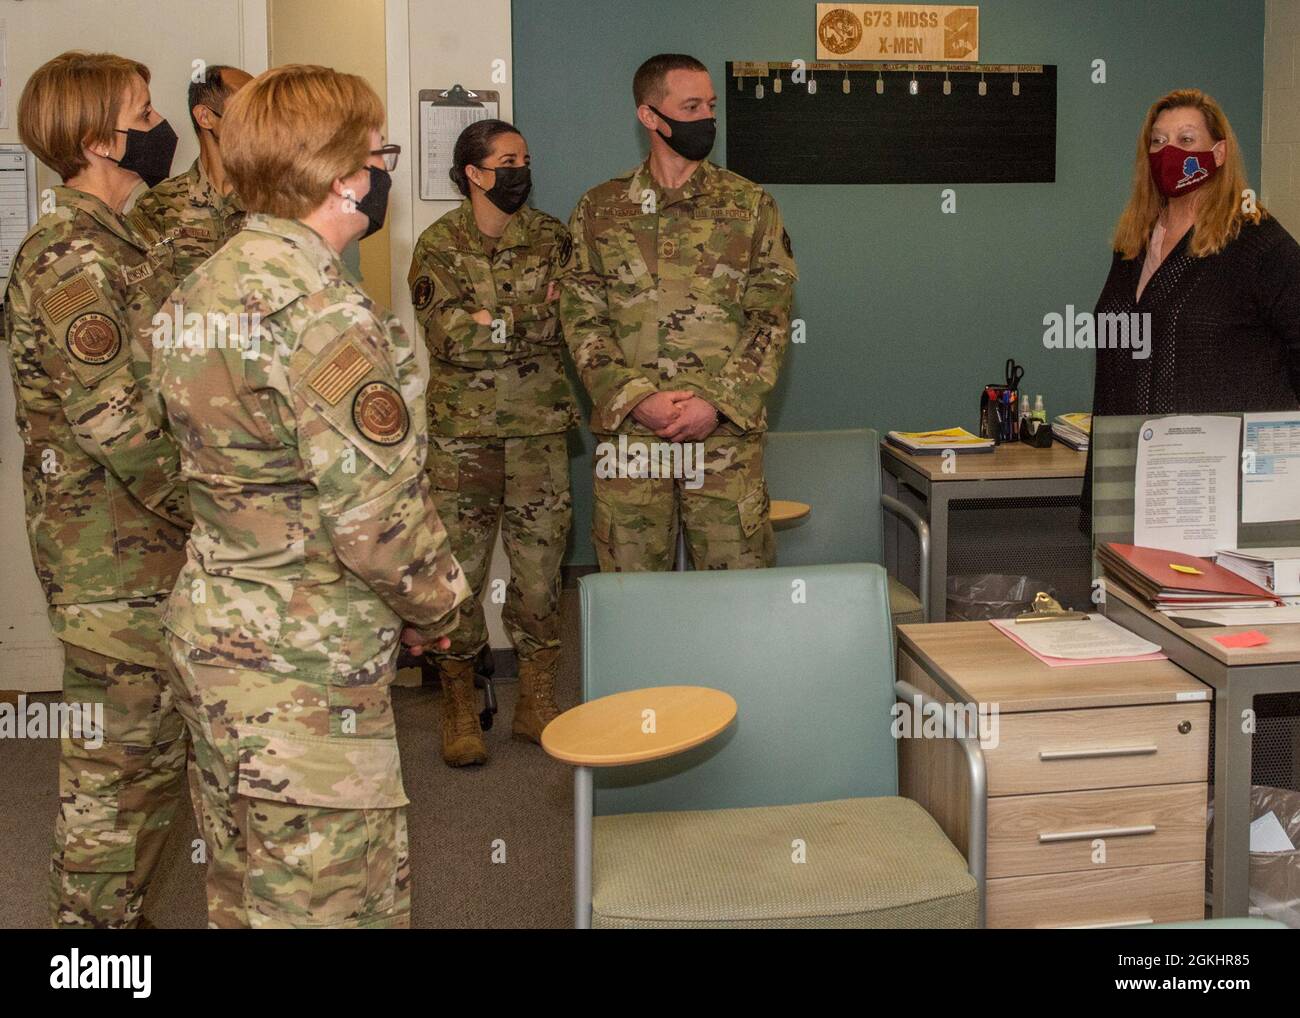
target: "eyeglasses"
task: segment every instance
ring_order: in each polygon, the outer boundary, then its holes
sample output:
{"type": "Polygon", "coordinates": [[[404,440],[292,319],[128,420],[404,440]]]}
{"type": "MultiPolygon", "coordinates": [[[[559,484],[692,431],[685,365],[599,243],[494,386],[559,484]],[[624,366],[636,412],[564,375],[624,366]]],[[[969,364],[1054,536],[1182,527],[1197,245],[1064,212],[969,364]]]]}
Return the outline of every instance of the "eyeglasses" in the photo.
{"type": "Polygon", "coordinates": [[[401,146],[396,144],[388,144],[378,149],[370,151],[370,155],[375,156],[382,156],[385,169],[389,172],[395,171],[401,151],[401,146]]]}

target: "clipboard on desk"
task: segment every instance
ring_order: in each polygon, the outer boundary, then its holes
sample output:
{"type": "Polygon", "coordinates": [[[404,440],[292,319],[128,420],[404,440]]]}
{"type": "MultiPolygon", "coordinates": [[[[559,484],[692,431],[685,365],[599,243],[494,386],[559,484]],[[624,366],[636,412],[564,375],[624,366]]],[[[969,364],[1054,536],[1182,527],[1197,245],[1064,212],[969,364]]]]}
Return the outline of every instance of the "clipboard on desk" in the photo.
{"type": "Polygon", "coordinates": [[[497,90],[471,91],[456,83],[448,89],[421,89],[418,93],[420,199],[428,201],[459,201],[463,198],[449,177],[456,140],[465,128],[476,121],[499,117],[500,96],[497,90]]]}

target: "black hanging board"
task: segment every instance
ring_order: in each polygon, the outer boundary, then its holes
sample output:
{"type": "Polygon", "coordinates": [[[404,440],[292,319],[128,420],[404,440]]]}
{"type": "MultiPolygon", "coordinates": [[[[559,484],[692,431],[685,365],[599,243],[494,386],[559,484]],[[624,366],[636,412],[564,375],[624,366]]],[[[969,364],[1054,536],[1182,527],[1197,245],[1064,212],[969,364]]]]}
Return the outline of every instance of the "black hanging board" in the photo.
{"type": "Polygon", "coordinates": [[[843,71],[816,71],[817,92],[809,95],[806,84],[794,84],[784,69],[781,93],[773,91],[771,72],[764,78],[746,77],[739,91],[729,61],[725,87],[727,168],[761,184],[937,184],[1055,182],[1057,66],[1045,64],[1041,73],[1019,73],[1019,95],[1013,95],[1011,73],[987,73],[987,95],[978,95],[979,73],[950,73],[951,94],[943,95],[943,72],[916,72],[919,95],[909,95],[910,71],[884,71],[885,93],[877,95],[875,70],[850,71],[850,93],[842,92],[843,71]],[[755,98],[755,85],[762,80],[764,98],[755,98]]]}

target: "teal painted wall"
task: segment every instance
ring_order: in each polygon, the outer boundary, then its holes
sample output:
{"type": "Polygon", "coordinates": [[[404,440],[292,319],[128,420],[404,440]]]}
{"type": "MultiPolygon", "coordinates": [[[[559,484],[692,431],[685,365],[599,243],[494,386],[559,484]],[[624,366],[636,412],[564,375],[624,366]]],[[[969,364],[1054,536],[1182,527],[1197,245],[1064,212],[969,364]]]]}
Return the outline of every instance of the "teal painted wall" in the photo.
{"type": "MultiPolygon", "coordinates": [[[[1258,188],[1262,96],[1264,0],[981,0],[981,62],[1058,64],[1057,181],[1053,184],[958,186],[956,215],[940,214],[940,185],[771,186],[795,246],[801,276],[794,312],[808,323],[806,344],[792,346],[771,405],[773,430],[829,429],[856,426],[909,430],[975,423],[981,384],[999,379],[1007,356],[1026,366],[1025,391],[1043,394],[1049,414],[1090,408],[1093,362],[1091,351],[1043,349],[1042,318],[1048,312],[1093,308],[1110,264],[1108,237],[1127,197],[1136,136],[1149,103],[1174,87],[1200,86],[1221,101],[1238,135],[1252,183],[1258,188]],[[1106,60],[1106,84],[1089,80],[1094,59],[1106,60]]],[[[719,94],[720,138],[712,158],[724,164],[726,61],[815,59],[815,0],[516,0],[513,7],[515,120],[529,142],[534,168],[533,204],[565,220],[584,190],[642,161],[646,148],[631,100],[630,78],[641,60],[659,51],[686,51],[706,62],[719,94]]],[[[590,434],[573,443],[575,517],[570,562],[594,562],[590,546],[590,434]]]]}

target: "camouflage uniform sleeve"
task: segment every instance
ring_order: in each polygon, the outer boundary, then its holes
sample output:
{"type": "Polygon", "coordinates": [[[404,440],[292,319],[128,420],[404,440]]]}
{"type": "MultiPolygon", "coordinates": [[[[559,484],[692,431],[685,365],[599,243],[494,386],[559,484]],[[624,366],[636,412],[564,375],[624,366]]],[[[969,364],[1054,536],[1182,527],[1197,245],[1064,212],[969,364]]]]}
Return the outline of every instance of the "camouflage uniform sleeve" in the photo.
{"type": "Polygon", "coordinates": [[[32,288],[26,302],[38,315],[49,340],[39,348],[39,356],[79,448],[110,471],[140,503],[155,514],[187,529],[192,523],[187,491],[180,476],[179,451],[157,414],[148,409],[157,396],[138,380],[132,366],[132,344],[129,319],[111,279],[112,267],[104,264],[89,247],[76,247],[70,254],[80,255],[78,271],[70,277],[32,288]]]}
{"type": "Polygon", "coordinates": [[[479,309],[472,293],[466,294],[462,289],[453,265],[431,245],[419,244],[416,249],[408,277],[413,305],[431,358],[467,368],[478,369],[499,367],[528,355],[518,347],[513,312],[510,308],[488,309],[496,321],[492,324],[484,325],[474,320],[472,315],[479,309]]]}
{"type": "Polygon", "coordinates": [[[548,239],[543,271],[537,291],[526,299],[507,305],[512,313],[513,333],[520,342],[540,346],[557,346],[562,340],[557,301],[547,299],[552,283],[557,282],[562,266],[572,255],[572,238],[566,229],[556,221],[552,227],[555,236],[548,239]]]}
{"type": "Polygon", "coordinates": [[[591,421],[593,431],[608,432],[615,431],[637,403],[658,391],[657,386],[638,371],[629,366],[615,335],[604,283],[604,271],[588,225],[589,201],[584,196],[573,213],[569,226],[572,239],[570,258],[562,271],[559,310],[565,338],[582,381],[593,402],[591,421]]]}
{"type": "Polygon", "coordinates": [[[422,391],[425,383],[404,333],[396,322],[383,323],[361,304],[342,302],[323,309],[304,328],[290,370],[300,455],[319,494],[324,527],[340,561],[406,621],[430,638],[453,629],[458,615],[453,610],[471,593],[431,498],[425,464],[427,437],[422,391]]]}
{"type": "Polygon", "coordinates": [[[760,200],[751,250],[750,267],[742,302],[746,323],[744,333],[719,375],[712,377],[694,377],[686,386],[697,390],[743,432],[758,426],[766,397],[774,386],[788,345],[790,318],[794,287],[798,277],[790,240],[775,202],[765,191],[760,200]]]}

